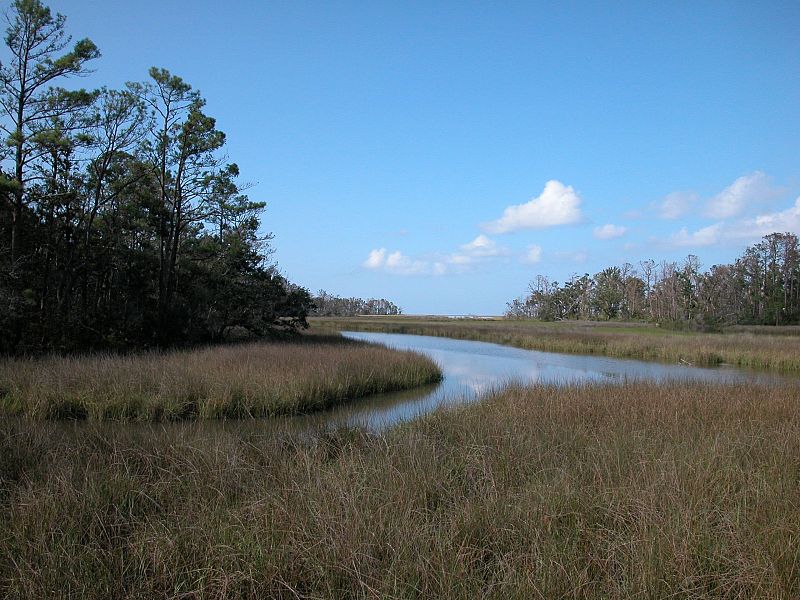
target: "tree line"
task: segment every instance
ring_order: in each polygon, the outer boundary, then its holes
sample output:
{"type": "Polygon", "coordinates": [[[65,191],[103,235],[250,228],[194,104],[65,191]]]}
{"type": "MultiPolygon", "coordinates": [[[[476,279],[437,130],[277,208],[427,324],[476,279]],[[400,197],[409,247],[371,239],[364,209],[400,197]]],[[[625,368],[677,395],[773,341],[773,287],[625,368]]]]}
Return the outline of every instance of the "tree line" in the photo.
{"type": "Polygon", "coordinates": [[[135,347],[219,340],[233,327],[261,335],[303,326],[312,301],[308,292],[284,279],[270,260],[270,235],[259,234],[264,203],[251,201],[239,179],[239,168],[225,157],[225,135],[207,113],[202,95],[181,78],[162,68],[151,68],[147,81],[129,83],[122,89],[66,89],[62,84],[86,74],[101,52],[89,38],[73,42],[65,28],[65,19],[36,0],[16,0],[7,15],[6,51],[0,66],[0,126],[6,142],[0,156],[0,352],[6,353],[98,347],[135,347]]]}
{"type": "Polygon", "coordinates": [[[313,298],[314,307],[313,314],[317,316],[347,316],[370,315],[402,315],[402,309],[389,300],[372,298],[367,300],[355,297],[345,298],[330,294],[321,289],[313,298]]]}
{"type": "Polygon", "coordinates": [[[710,329],[737,324],[783,325],[800,323],[800,256],[797,236],[792,233],[773,233],[751,246],[732,264],[714,265],[707,271],[702,271],[697,257],[691,254],[681,263],[649,260],[609,267],[593,275],[574,275],[562,285],[539,274],[530,284],[526,295],[507,304],[506,316],[510,318],[532,318],[544,320],[585,319],[617,320],[651,320],[655,322],[710,329]]]}

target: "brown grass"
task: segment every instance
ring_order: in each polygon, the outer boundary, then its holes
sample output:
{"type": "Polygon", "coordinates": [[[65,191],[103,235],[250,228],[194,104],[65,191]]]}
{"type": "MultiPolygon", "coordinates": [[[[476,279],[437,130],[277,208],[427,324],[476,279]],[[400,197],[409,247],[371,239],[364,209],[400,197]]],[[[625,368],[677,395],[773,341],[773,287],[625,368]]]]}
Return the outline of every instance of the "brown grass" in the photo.
{"type": "Polygon", "coordinates": [[[457,320],[405,317],[373,318],[360,317],[356,318],[316,318],[311,320],[313,328],[320,331],[341,330],[371,331],[428,335],[492,342],[526,349],[577,354],[597,354],[615,357],[668,362],[683,362],[701,366],[727,364],[746,368],[765,369],[788,373],[800,373],[800,336],[795,328],[778,328],[780,335],[764,335],[778,333],[775,329],[751,328],[716,334],[673,331],[643,324],[601,323],[572,321],[556,323],[506,320],[457,320]]]}
{"type": "Polygon", "coordinates": [[[619,386],[543,387],[505,390],[479,404],[437,413],[378,436],[352,430],[327,432],[306,443],[290,434],[197,423],[168,425],[58,424],[0,419],[0,596],[10,598],[75,597],[98,598],[365,598],[798,598],[800,592],[800,389],[796,384],[776,387],[638,383],[619,386]]]}
{"type": "Polygon", "coordinates": [[[124,356],[108,355],[7,360],[0,363],[0,412],[36,419],[85,418],[96,420],[172,420],[188,418],[257,417],[311,412],[369,394],[411,388],[440,379],[439,369],[428,358],[409,352],[400,352],[375,345],[348,342],[340,338],[313,336],[298,342],[256,343],[124,356]]]}

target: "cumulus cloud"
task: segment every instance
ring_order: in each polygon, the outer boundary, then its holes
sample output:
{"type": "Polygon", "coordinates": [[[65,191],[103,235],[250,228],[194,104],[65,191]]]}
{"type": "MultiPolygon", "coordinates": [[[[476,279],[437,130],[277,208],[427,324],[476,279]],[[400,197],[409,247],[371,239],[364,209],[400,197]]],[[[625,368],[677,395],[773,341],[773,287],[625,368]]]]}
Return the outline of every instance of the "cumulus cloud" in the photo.
{"type": "Polygon", "coordinates": [[[699,195],[693,192],[682,192],[673,192],[664,197],[659,205],[659,216],[664,219],[675,219],[680,217],[687,213],[693,205],[699,201],[699,195]]]}
{"type": "Polygon", "coordinates": [[[371,250],[367,258],[362,264],[363,267],[372,270],[382,270],[393,274],[406,275],[440,274],[444,272],[443,265],[436,262],[425,261],[411,258],[399,251],[389,252],[384,248],[371,250]]]}
{"type": "Polygon", "coordinates": [[[749,207],[765,202],[773,198],[778,191],[772,187],[766,174],[759,170],[751,174],[740,177],[709,201],[706,211],[707,216],[718,219],[725,219],[739,215],[749,207]]]}
{"type": "Polygon", "coordinates": [[[461,256],[473,259],[496,257],[508,254],[508,250],[498,246],[496,242],[484,234],[480,234],[475,239],[468,243],[460,246],[460,252],[452,255],[454,257],[461,256]]]}
{"type": "Polygon", "coordinates": [[[485,230],[491,233],[507,233],[524,229],[539,229],[578,222],[581,218],[581,199],[571,186],[567,186],[556,180],[550,180],[546,184],[541,194],[526,203],[507,207],[500,218],[484,225],[485,230]]]}
{"type": "Polygon", "coordinates": [[[496,248],[496,243],[484,234],[480,234],[475,239],[468,243],[461,246],[464,251],[477,253],[478,254],[482,254],[486,253],[493,254],[496,248]]]}
{"type": "Polygon", "coordinates": [[[621,237],[626,233],[627,229],[626,227],[612,224],[606,224],[595,228],[594,227],[593,234],[596,239],[605,240],[613,239],[621,237]]]}
{"type": "Polygon", "coordinates": [[[510,253],[507,248],[499,246],[496,242],[484,234],[480,234],[470,242],[460,246],[459,251],[445,256],[442,260],[447,265],[452,265],[457,267],[462,271],[479,263],[487,262],[498,257],[506,256],[510,253]]]}
{"type": "Polygon", "coordinates": [[[723,223],[718,223],[702,228],[690,233],[686,227],[684,227],[670,238],[671,245],[681,247],[700,247],[712,245],[720,241],[723,231],[723,223]]]}
{"type": "Polygon", "coordinates": [[[529,245],[526,251],[520,260],[524,263],[529,264],[534,264],[540,262],[542,257],[542,250],[541,246],[537,245],[529,245]]]}
{"type": "Polygon", "coordinates": [[[362,263],[362,266],[369,269],[377,269],[381,267],[385,264],[387,251],[385,248],[371,250],[369,254],[367,259],[362,263]]]}
{"type": "Polygon", "coordinates": [[[385,262],[385,267],[390,271],[402,274],[407,274],[411,275],[424,273],[428,270],[429,266],[426,262],[418,260],[414,260],[403,254],[399,251],[395,251],[387,256],[385,262]]]}
{"type": "Polygon", "coordinates": [[[362,264],[363,268],[400,275],[440,275],[463,272],[471,269],[477,265],[501,257],[507,256],[510,252],[507,248],[498,246],[496,242],[482,233],[470,242],[460,246],[459,251],[430,258],[412,258],[399,251],[389,252],[386,248],[372,249],[367,258],[362,264]]]}

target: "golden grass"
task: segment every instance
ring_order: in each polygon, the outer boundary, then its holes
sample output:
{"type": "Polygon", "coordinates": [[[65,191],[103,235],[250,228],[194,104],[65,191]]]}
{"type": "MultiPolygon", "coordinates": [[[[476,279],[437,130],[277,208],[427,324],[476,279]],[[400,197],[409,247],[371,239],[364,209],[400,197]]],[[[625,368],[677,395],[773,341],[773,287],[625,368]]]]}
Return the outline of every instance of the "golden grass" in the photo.
{"type": "Polygon", "coordinates": [[[298,342],[256,343],[167,352],[152,352],[130,356],[106,355],[7,360],[0,363],[0,412],[37,419],[84,418],[99,420],[172,420],[188,418],[257,417],[310,412],[369,394],[411,388],[440,379],[438,367],[427,358],[414,353],[393,351],[380,346],[349,342],[341,339],[313,336],[298,342]]]}
{"type": "Polygon", "coordinates": [[[800,336],[795,328],[779,328],[781,335],[766,335],[758,328],[734,331],[729,333],[706,333],[678,332],[641,324],[569,322],[547,323],[531,321],[497,320],[441,320],[406,317],[374,318],[361,317],[357,318],[316,318],[309,320],[316,331],[349,330],[430,335],[498,343],[526,349],[555,352],[585,354],[596,354],[614,357],[669,362],[680,362],[703,366],[726,364],[747,368],[764,369],[788,373],[800,373],[800,336]]]}
{"type": "Polygon", "coordinates": [[[796,384],[776,387],[638,383],[619,386],[541,387],[505,390],[479,404],[437,413],[378,436],[344,429],[303,441],[293,435],[197,424],[60,424],[0,420],[0,596],[10,598],[77,597],[252,598],[798,598],[800,592],[800,389],[796,384]]]}

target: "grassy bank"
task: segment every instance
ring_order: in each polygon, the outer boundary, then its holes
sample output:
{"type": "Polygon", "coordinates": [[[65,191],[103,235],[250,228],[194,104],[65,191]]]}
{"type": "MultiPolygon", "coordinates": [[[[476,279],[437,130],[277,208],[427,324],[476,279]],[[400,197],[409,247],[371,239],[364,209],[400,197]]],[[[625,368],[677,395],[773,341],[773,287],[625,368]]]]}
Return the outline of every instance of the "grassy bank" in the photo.
{"type": "Polygon", "coordinates": [[[316,318],[311,320],[312,326],[319,330],[355,330],[440,336],[505,344],[531,350],[584,354],[596,354],[614,357],[671,362],[681,362],[702,366],[726,364],[747,368],[766,369],[788,373],[800,373],[800,332],[795,328],[759,328],[741,329],[725,333],[702,333],[673,331],[646,324],[571,322],[549,323],[530,321],[496,320],[462,320],[403,317],[358,318],[316,318]]]}
{"type": "Polygon", "coordinates": [[[90,598],[122,597],[245,597],[662,598],[666,597],[793,598],[800,596],[800,388],[794,387],[629,384],[613,388],[593,387],[510,389],[480,404],[431,415],[379,436],[344,430],[320,436],[314,443],[301,443],[289,433],[278,435],[191,423],[170,425],[62,424],[0,420],[0,597],[32,598],[73,595],[90,598]]]}
{"type": "Polygon", "coordinates": [[[312,336],[297,342],[254,343],[168,352],[153,352],[129,356],[101,355],[0,361],[0,412],[37,419],[84,418],[99,420],[172,420],[190,418],[254,417],[306,413],[369,394],[410,388],[440,379],[438,366],[419,354],[390,350],[383,347],[347,341],[337,337],[312,336]]]}

